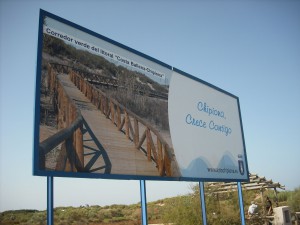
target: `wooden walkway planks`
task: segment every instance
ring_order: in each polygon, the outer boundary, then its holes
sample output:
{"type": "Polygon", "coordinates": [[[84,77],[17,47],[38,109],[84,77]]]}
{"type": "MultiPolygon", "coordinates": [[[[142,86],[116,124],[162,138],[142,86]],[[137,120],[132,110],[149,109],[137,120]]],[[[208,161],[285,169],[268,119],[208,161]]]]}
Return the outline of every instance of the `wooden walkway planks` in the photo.
{"type": "Polygon", "coordinates": [[[84,166],[89,172],[131,175],[160,176],[154,162],[148,160],[144,153],[136,149],[132,141],[128,140],[125,134],[119,131],[116,126],[92,104],[76,87],[69,79],[69,75],[61,74],[57,77],[62,83],[67,94],[73,99],[77,106],[81,111],[81,113],[85,121],[84,126],[84,134],[83,138],[84,152],[84,166]]]}

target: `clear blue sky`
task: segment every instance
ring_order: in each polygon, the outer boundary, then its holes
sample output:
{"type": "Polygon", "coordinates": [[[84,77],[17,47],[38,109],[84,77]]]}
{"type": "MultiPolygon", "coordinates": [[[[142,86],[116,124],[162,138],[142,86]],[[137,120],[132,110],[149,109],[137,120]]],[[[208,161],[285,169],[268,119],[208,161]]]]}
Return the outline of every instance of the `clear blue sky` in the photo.
{"type": "MultiPolygon", "coordinates": [[[[38,28],[39,9],[41,8],[78,24],[153,57],[219,87],[239,97],[241,109],[249,168],[250,172],[255,173],[282,184],[290,190],[300,186],[300,129],[300,1],[281,0],[263,1],[145,1],[24,1],[0,0],[0,105],[0,211],[25,208],[46,209],[46,177],[32,177],[33,128],[38,28]]],[[[139,181],[71,179],[54,178],[55,195],[54,204],[58,206],[93,204],[105,205],[109,204],[134,203],[139,201],[139,181]]],[[[147,196],[149,201],[190,192],[189,182],[147,182],[147,196]]]]}

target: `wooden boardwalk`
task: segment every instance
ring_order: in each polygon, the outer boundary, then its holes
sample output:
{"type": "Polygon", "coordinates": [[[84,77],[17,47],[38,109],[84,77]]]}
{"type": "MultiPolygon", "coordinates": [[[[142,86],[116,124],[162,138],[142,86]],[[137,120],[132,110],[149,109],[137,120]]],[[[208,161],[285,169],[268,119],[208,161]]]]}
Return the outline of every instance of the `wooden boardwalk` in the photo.
{"type": "Polygon", "coordinates": [[[84,152],[84,167],[88,172],[114,174],[129,175],[160,176],[154,162],[148,161],[146,155],[141,151],[135,148],[134,143],[126,138],[126,135],[118,130],[116,126],[99,111],[70,80],[68,75],[64,74],[59,74],[58,78],[62,83],[67,94],[75,103],[80,110],[84,120],[83,140],[84,152]]]}

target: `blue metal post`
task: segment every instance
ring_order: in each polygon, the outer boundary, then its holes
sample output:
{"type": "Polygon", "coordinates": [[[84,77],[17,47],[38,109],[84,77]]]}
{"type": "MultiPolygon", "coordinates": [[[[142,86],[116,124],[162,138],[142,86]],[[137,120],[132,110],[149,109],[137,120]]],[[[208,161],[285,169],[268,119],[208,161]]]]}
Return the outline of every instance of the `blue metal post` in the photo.
{"type": "Polygon", "coordinates": [[[202,213],[202,219],[203,225],[207,225],[206,209],[205,198],[204,188],[204,184],[203,182],[199,182],[200,194],[201,203],[202,213]]]}
{"type": "Polygon", "coordinates": [[[146,189],[145,180],[140,180],[140,186],[141,202],[141,211],[142,225],[148,225],[147,216],[147,206],[146,193],[146,189]]]}
{"type": "Polygon", "coordinates": [[[53,205],[53,178],[52,176],[48,176],[47,179],[47,225],[52,225],[54,224],[53,205]]]}
{"type": "Polygon", "coordinates": [[[239,203],[240,210],[240,214],[242,225],[245,225],[245,220],[244,207],[243,200],[242,189],[241,182],[237,182],[238,187],[239,203]]]}

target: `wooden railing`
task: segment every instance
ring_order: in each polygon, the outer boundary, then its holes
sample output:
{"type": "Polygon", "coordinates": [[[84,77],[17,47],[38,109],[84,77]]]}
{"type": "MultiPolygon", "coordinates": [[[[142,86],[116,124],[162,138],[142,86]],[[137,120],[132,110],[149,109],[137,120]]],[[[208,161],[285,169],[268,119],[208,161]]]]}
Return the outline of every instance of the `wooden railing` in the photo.
{"type": "MultiPolygon", "coordinates": [[[[121,82],[117,79],[109,77],[110,76],[101,75],[81,70],[70,66],[57,63],[51,63],[52,67],[57,71],[63,72],[66,73],[71,70],[72,70],[78,74],[85,80],[92,84],[106,86],[104,87],[111,88],[121,88],[125,89],[127,88],[125,83],[121,82]]],[[[168,99],[168,95],[167,93],[150,90],[149,88],[144,85],[138,84],[138,81],[134,86],[133,91],[138,94],[167,100],[168,99]]]]}
{"type": "Polygon", "coordinates": [[[40,143],[39,148],[39,165],[40,169],[44,170],[46,166],[45,165],[45,155],[56,147],[61,144],[61,149],[56,166],[55,170],[62,171],[84,171],[83,137],[82,133],[83,119],[80,112],[76,107],[74,103],[66,94],[62,85],[58,79],[56,75],[57,71],[54,70],[51,65],[48,65],[48,81],[50,92],[55,96],[54,98],[56,102],[55,105],[58,111],[58,128],[62,130],[40,143]]]}
{"type": "Polygon", "coordinates": [[[116,126],[119,131],[124,133],[128,139],[132,141],[137,149],[143,151],[146,155],[149,161],[153,160],[156,163],[160,176],[172,176],[172,151],[170,147],[159,132],[148,123],[138,116],[113,99],[109,97],[104,93],[88,82],[81,76],[72,69],[69,73],[71,80],[78,88],[106,117],[108,119],[116,126]],[[140,129],[142,128],[141,132],[140,136],[140,129]]]}

